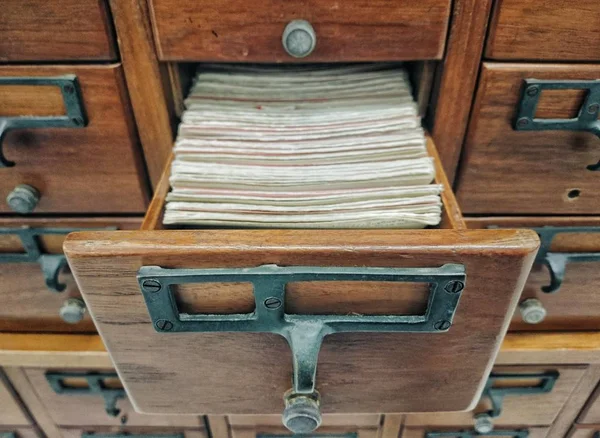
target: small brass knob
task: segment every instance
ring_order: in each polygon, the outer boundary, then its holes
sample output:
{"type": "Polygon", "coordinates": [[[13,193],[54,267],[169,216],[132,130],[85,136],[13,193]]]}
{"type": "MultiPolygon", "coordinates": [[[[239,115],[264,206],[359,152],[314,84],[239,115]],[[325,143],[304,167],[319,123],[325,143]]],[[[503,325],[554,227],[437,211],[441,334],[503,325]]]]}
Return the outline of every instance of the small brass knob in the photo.
{"type": "Polygon", "coordinates": [[[284,48],[288,54],[296,58],[302,58],[307,56],[313,51],[316,46],[316,34],[311,24],[305,20],[293,20],[286,25],[282,37],[282,42],[284,48]]]}
{"type": "Polygon", "coordinates": [[[70,324],[75,324],[81,321],[85,314],[86,310],[86,306],[83,300],[79,298],[68,298],[63,304],[59,311],[60,316],[62,320],[70,324]]]}
{"type": "Polygon", "coordinates": [[[525,323],[532,324],[537,324],[541,322],[546,318],[547,312],[543,305],[541,301],[535,298],[531,298],[525,300],[519,304],[519,309],[522,318],[525,323]]]}
{"type": "Polygon", "coordinates": [[[14,188],[12,192],[6,198],[7,203],[12,210],[20,214],[25,214],[33,212],[40,200],[40,192],[35,188],[26,184],[20,184],[14,188]]]}
{"type": "Polygon", "coordinates": [[[482,413],[484,414],[479,414],[474,417],[475,422],[474,427],[475,431],[480,434],[487,434],[492,431],[494,427],[493,423],[492,418],[488,413],[482,413]]]}
{"type": "Polygon", "coordinates": [[[321,423],[321,415],[318,398],[313,397],[306,395],[292,395],[285,398],[285,408],[283,412],[282,420],[285,427],[295,434],[305,434],[310,433],[317,429],[321,423]]]}

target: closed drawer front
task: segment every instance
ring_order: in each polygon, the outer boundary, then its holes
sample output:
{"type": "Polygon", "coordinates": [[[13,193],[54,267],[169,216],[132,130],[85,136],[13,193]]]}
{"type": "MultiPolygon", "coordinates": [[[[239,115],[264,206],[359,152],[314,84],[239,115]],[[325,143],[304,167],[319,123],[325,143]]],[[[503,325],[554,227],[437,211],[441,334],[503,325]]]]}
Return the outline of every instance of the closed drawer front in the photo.
{"type": "Polygon", "coordinates": [[[67,265],[66,260],[62,254],[62,244],[68,233],[74,230],[89,229],[137,229],[141,222],[141,218],[123,218],[117,219],[96,218],[92,219],[28,219],[0,219],[0,299],[4,304],[0,309],[0,331],[8,332],[95,332],[95,328],[67,265]],[[28,241],[34,244],[28,253],[23,252],[28,241]],[[30,229],[24,230],[24,226],[30,229]]]}
{"type": "Polygon", "coordinates": [[[402,432],[401,438],[484,438],[488,437],[499,438],[543,438],[547,436],[549,428],[539,427],[530,427],[510,429],[504,428],[495,430],[490,433],[477,433],[473,431],[444,427],[405,427],[402,432]]]}
{"type": "Polygon", "coordinates": [[[512,366],[495,367],[488,382],[492,390],[486,388],[480,401],[473,411],[467,412],[424,414],[410,414],[406,416],[405,425],[411,427],[415,426],[464,427],[476,427],[476,419],[483,415],[487,414],[486,422],[492,424],[495,429],[534,426],[550,426],[554,421],[583,375],[586,367],[544,367],[530,366],[526,367],[512,366]],[[496,398],[495,404],[492,398],[496,398]]]}
{"type": "Polygon", "coordinates": [[[5,160],[15,163],[13,167],[0,167],[0,213],[142,213],[146,204],[146,188],[133,121],[125,91],[122,71],[120,65],[74,66],[0,66],[0,120],[7,123],[1,145],[5,160]],[[46,118],[46,125],[40,126],[39,121],[23,121],[29,116],[46,118]],[[27,184],[36,195],[24,194],[16,187],[27,184]],[[62,119],[69,114],[66,122],[56,122],[57,117],[62,119]],[[18,203],[6,201],[9,196],[16,198],[18,203]],[[30,78],[36,78],[41,84],[32,84],[30,78]],[[57,77],[63,82],[56,84],[57,77]],[[29,129],[34,123],[37,127],[29,129]]]}
{"type": "Polygon", "coordinates": [[[517,217],[507,218],[497,218],[470,218],[466,220],[469,228],[480,228],[493,227],[510,228],[521,227],[535,229],[542,234],[543,245],[539,252],[522,294],[518,308],[514,315],[510,330],[600,330],[600,306],[597,295],[597,286],[600,282],[600,218],[589,217],[585,218],[572,217],[562,218],[551,217],[521,218],[517,217]]]}
{"type": "Polygon", "coordinates": [[[600,424],[593,426],[592,425],[586,426],[577,426],[571,429],[567,436],[569,438],[593,438],[597,436],[600,429],[600,424]]]}
{"type": "Polygon", "coordinates": [[[59,370],[35,369],[24,369],[27,377],[52,419],[58,426],[132,426],[183,427],[195,429],[199,429],[203,423],[201,417],[192,415],[184,416],[174,415],[168,416],[140,414],[136,412],[126,396],[123,388],[114,370],[59,370]]]}
{"type": "Polygon", "coordinates": [[[3,0],[0,18],[0,28],[2,35],[0,42],[0,61],[19,61],[100,60],[104,61],[116,59],[116,51],[110,22],[107,2],[103,0],[24,0],[3,0]]]}
{"type": "MultiPolygon", "coordinates": [[[[594,425],[600,425],[600,391],[600,387],[597,387],[579,416],[577,420],[577,424],[594,425]]],[[[600,426],[595,429],[600,431],[600,426]]]]}
{"type": "Polygon", "coordinates": [[[563,0],[545,0],[542,6],[534,0],[504,0],[495,2],[496,4],[486,51],[487,58],[503,60],[536,60],[593,61],[600,60],[600,30],[598,26],[600,15],[596,0],[581,0],[567,6],[563,0]]]}
{"type": "Polygon", "coordinates": [[[63,438],[122,438],[125,436],[133,438],[208,438],[208,434],[204,428],[189,429],[179,428],[155,427],[122,427],[109,427],[61,428],[60,432],[63,438]]]}
{"type": "MultiPolygon", "coordinates": [[[[281,399],[291,387],[320,391],[322,414],[444,411],[469,408],[497,349],[507,321],[539,243],[533,231],[466,230],[443,169],[437,167],[437,181],[444,185],[444,220],[437,230],[275,230],[211,229],[182,230],[160,229],[165,197],[169,188],[169,170],[159,184],[141,231],[116,233],[104,232],[71,234],[64,245],[75,276],[136,406],[145,412],[165,413],[246,414],[280,414],[284,407],[281,399]],[[255,318],[253,311],[265,318],[274,310],[300,325],[305,314],[319,315],[308,319],[318,328],[341,331],[322,340],[318,332],[304,339],[306,349],[291,348],[273,323],[261,319],[261,327],[243,325],[255,318]],[[208,313],[225,325],[205,329],[202,313],[208,313]],[[443,280],[439,270],[450,269],[461,278],[443,280]],[[455,359],[442,368],[433,364],[450,355],[455,359]],[[266,294],[287,290],[287,294],[273,300],[266,294]],[[375,333],[359,333],[377,320],[375,333]],[[391,309],[403,318],[387,319],[391,309]],[[402,393],[420,394],[416,397],[397,397],[402,393]],[[376,273],[389,272],[392,276],[372,277],[376,273]],[[447,319],[442,319],[438,309],[445,309],[447,319]],[[278,281],[273,290],[266,281],[278,281]],[[292,353],[298,368],[293,372],[292,353]],[[255,278],[266,280],[257,285],[255,278]]],[[[430,155],[438,161],[434,144],[430,142],[430,155]]],[[[289,406],[295,400],[293,391],[287,393],[289,406]]]]}
{"type": "MultiPolygon", "coordinates": [[[[363,414],[347,415],[325,414],[323,418],[321,426],[316,434],[310,434],[317,438],[376,438],[380,429],[381,419],[381,415],[377,414],[363,414]]],[[[230,415],[228,418],[232,438],[263,438],[294,437],[294,435],[281,424],[281,417],[278,415],[230,415]]]]}
{"type": "Polygon", "coordinates": [[[291,62],[297,59],[287,53],[282,42],[284,31],[289,23],[295,20],[304,20],[310,23],[312,30],[300,29],[309,41],[317,44],[304,61],[342,61],[402,60],[441,59],[443,52],[450,10],[450,0],[425,0],[418,2],[403,0],[392,2],[381,0],[366,2],[352,0],[341,2],[330,0],[294,0],[283,2],[271,0],[261,0],[250,3],[243,0],[229,0],[216,4],[207,0],[152,0],[150,3],[159,57],[164,60],[291,62]]]}
{"type": "Polygon", "coordinates": [[[20,403],[15,397],[15,394],[2,374],[0,374],[0,427],[1,425],[0,434],[5,432],[4,430],[4,426],[16,426],[25,429],[23,426],[27,426],[31,425],[31,422],[20,403]]]}
{"type": "MultiPolygon", "coordinates": [[[[580,112],[588,119],[587,126],[591,127],[597,117],[600,106],[584,99],[588,93],[587,89],[551,90],[544,85],[531,85],[525,90],[527,81],[536,80],[551,81],[554,85],[566,80],[579,81],[591,81],[600,78],[600,65],[545,65],[484,63],[472,118],[466,140],[464,160],[458,182],[458,199],[464,213],[479,214],[600,214],[600,139],[582,126],[576,130],[553,130],[540,124],[539,119],[565,119],[576,118],[580,112]],[[517,122],[522,98],[527,100],[530,109],[538,98],[535,120],[524,117],[517,122]],[[543,130],[525,130],[539,125],[543,130]]],[[[574,86],[563,83],[567,88],[574,86]]]]}
{"type": "Polygon", "coordinates": [[[18,427],[20,428],[11,428],[3,426],[0,426],[0,437],[5,438],[41,438],[42,436],[36,429],[32,428],[18,427]]]}

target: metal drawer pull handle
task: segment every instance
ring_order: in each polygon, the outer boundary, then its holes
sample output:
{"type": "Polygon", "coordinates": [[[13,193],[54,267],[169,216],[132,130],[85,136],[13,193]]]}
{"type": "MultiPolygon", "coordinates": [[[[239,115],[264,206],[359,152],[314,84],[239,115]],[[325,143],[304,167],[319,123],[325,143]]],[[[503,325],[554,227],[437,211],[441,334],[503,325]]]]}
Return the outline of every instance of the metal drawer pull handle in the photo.
{"type": "Polygon", "coordinates": [[[484,433],[480,433],[474,430],[445,431],[441,431],[425,432],[425,438],[472,438],[494,436],[517,438],[527,438],[529,435],[529,430],[525,429],[519,430],[497,430],[484,433]]]}
{"type": "Polygon", "coordinates": [[[143,266],[138,272],[137,278],[155,329],[159,332],[258,332],[279,334],[287,340],[293,356],[293,388],[285,394],[284,425],[294,433],[307,433],[317,428],[321,420],[319,395],[315,383],[318,356],[323,338],[328,335],[341,332],[445,332],[450,328],[460,296],[465,286],[466,277],[464,265],[448,264],[437,268],[368,268],[346,267],[284,267],[269,265],[252,268],[222,269],[166,269],[156,266],[143,266]],[[430,290],[426,315],[302,315],[285,313],[285,291],[287,283],[307,281],[376,281],[430,283],[430,290]],[[171,290],[172,285],[196,283],[229,283],[233,282],[252,283],[256,307],[254,313],[218,315],[180,313],[171,290]]]}
{"type": "Polygon", "coordinates": [[[183,438],[186,436],[182,433],[164,434],[157,433],[159,434],[153,433],[150,434],[146,433],[139,434],[137,433],[130,433],[126,432],[120,433],[87,433],[83,432],[80,438],[183,438]]]}
{"type": "Polygon", "coordinates": [[[482,394],[482,400],[485,396],[490,400],[492,408],[488,411],[475,416],[475,431],[484,434],[489,434],[493,429],[493,423],[492,419],[500,417],[502,413],[503,403],[505,396],[517,396],[522,395],[527,396],[547,393],[551,392],[555,384],[559,377],[559,371],[551,371],[542,373],[530,373],[526,374],[522,373],[493,373],[489,376],[482,394]],[[521,386],[511,387],[494,387],[495,383],[501,381],[528,381],[533,379],[541,381],[538,385],[525,387],[521,386]]]}
{"type": "Polygon", "coordinates": [[[53,292],[61,292],[65,290],[66,285],[60,282],[58,278],[61,271],[67,264],[66,257],[62,254],[44,254],[39,238],[45,235],[65,235],[77,231],[110,230],[116,229],[115,227],[97,228],[33,228],[25,226],[20,228],[0,227],[0,235],[15,235],[19,237],[25,251],[24,253],[0,253],[0,263],[38,263],[42,270],[45,280],[46,287],[53,292]]]}
{"type": "Polygon", "coordinates": [[[312,53],[316,46],[317,37],[313,27],[307,20],[293,20],[286,25],[282,37],[283,46],[286,52],[291,56],[297,58],[302,58],[307,56],[312,53]]]}
{"type": "MultiPolygon", "coordinates": [[[[573,80],[548,80],[526,79],[524,85],[514,129],[518,131],[536,131],[551,130],[582,131],[592,133],[600,138],[600,122],[598,118],[600,110],[600,80],[577,81],[573,80]],[[588,90],[587,95],[577,117],[570,119],[545,119],[535,118],[538,103],[543,90],[588,90]]],[[[600,171],[600,162],[590,164],[586,168],[591,171],[600,171]]]]}
{"type": "Polygon", "coordinates": [[[56,116],[22,116],[0,117],[0,167],[12,167],[15,163],[6,159],[3,154],[2,145],[5,136],[8,131],[12,129],[55,128],[63,127],[68,128],[84,128],[87,124],[87,120],[84,112],[83,101],[79,84],[75,75],[61,75],[63,76],[45,77],[0,77],[0,86],[5,85],[40,86],[56,86],[60,88],[64,104],[66,111],[66,115],[56,116]]]}
{"type": "Polygon", "coordinates": [[[18,184],[9,194],[6,199],[8,206],[15,212],[21,214],[26,214],[34,211],[40,199],[40,192],[33,186],[26,184],[18,184]]]}
{"type": "Polygon", "coordinates": [[[125,390],[121,388],[110,388],[105,385],[105,379],[118,379],[117,373],[96,373],[74,372],[47,372],[45,376],[49,384],[55,393],[62,395],[85,396],[101,396],[104,400],[105,410],[108,415],[112,417],[118,416],[121,411],[117,407],[117,401],[126,397],[125,390]],[[87,380],[88,387],[75,387],[65,386],[64,380],[72,378],[81,378],[87,380]]]}
{"type": "Polygon", "coordinates": [[[547,226],[532,229],[538,233],[541,241],[541,245],[536,257],[535,263],[547,265],[550,275],[550,285],[542,287],[542,291],[546,293],[556,293],[560,288],[564,279],[567,264],[581,262],[600,262],[600,253],[563,253],[550,251],[552,242],[555,236],[562,233],[595,233],[600,232],[600,227],[560,227],[547,226]]]}

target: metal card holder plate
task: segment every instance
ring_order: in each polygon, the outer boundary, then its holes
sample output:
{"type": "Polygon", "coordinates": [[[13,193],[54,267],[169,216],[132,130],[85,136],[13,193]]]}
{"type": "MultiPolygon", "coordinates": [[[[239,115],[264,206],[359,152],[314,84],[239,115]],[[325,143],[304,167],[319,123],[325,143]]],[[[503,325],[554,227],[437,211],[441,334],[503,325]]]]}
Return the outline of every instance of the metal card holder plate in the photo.
{"type": "Polygon", "coordinates": [[[19,237],[25,251],[24,253],[0,253],[0,263],[38,263],[41,267],[45,282],[46,287],[53,292],[61,292],[65,290],[66,285],[60,282],[58,278],[61,271],[67,264],[66,257],[62,254],[44,254],[43,249],[39,241],[39,237],[46,235],[65,235],[77,231],[108,230],[113,230],[117,228],[113,227],[99,228],[35,228],[25,226],[18,228],[14,228],[6,227],[0,228],[0,235],[15,235],[19,237]]]}
{"type": "Polygon", "coordinates": [[[552,252],[551,245],[554,238],[557,234],[568,233],[600,233],[600,227],[585,226],[569,227],[564,227],[544,226],[546,227],[532,228],[539,236],[541,241],[541,245],[536,257],[535,262],[547,266],[551,277],[549,285],[542,287],[542,291],[546,293],[556,293],[560,288],[564,279],[567,264],[581,262],[600,262],[600,253],[584,252],[586,253],[574,253],[552,252]]]}
{"type": "MultiPolygon", "coordinates": [[[[582,81],[572,80],[549,80],[525,79],[517,116],[513,128],[518,131],[534,131],[555,130],[578,131],[590,132],[600,138],[600,122],[598,118],[600,110],[600,80],[586,80],[582,81]],[[587,94],[576,118],[568,119],[548,119],[534,118],[541,95],[544,90],[586,90],[587,94]]],[[[587,166],[587,170],[596,171],[600,170],[600,161],[587,166]]]]}
{"type": "Polygon", "coordinates": [[[525,429],[520,430],[495,430],[485,433],[479,433],[474,430],[448,431],[434,431],[425,433],[425,438],[465,438],[488,437],[499,437],[522,438],[527,438],[529,435],[529,431],[525,429]]]}
{"type": "Polygon", "coordinates": [[[3,140],[7,132],[12,129],[53,128],[84,128],[87,124],[87,120],[84,109],[81,90],[76,75],[65,75],[50,77],[0,77],[0,86],[7,85],[36,86],[55,86],[60,89],[66,111],[66,115],[54,116],[24,116],[0,117],[0,167],[12,167],[15,163],[6,159],[3,154],[2,147],[3,140]]]}
{"type": "Polygon", "coordinates": [[[287,401],[299,395],[311,396],[318,401],[315,380],[319,352],[324,337],[333,333],[350,332],[445,332],[450,328],[466,279],[464,265],[448,264],[437,268],[294,267],[284,267],[269,265],[251,268],[223,269],[167,269],[156,266],[143,266],[138,272],[137,278],[155,329],[162,333],[189,332],[244,332],[273,333],[283,336],[289,344],[293,359],[293,388],[286,396],[287,401]],[[367,281],[429,283],[430,287],[427,309],[424,315],[302,315],[285,313],[285,292],[287,283],[312,281],[367,281]],[[252,313],[223,315],[215,314],[193,314],[180,313],[171,289],[173,285],[192,283],[252,283],[256,310],[252,313]]]}
{"type": "Polygon", "coordinates": [[[98,396],[103,398],[106,412],[109,416],[114,417],[118,416],[121,411],[116,407],[118,399],[125,399],[126,395],[124,388],[113,388],[107,387],[104,383],[106,379],[118,379],[117,373],[105,373],[67,372],[47,372],[45,376],[50,386],[56,394],[64,395],[83,396],[98,396]],[[73,387],[65,385],[64,381],[70,378],[86,379],[88,387],[73,387]]]}
{"type": "Polygon", "coordinates": [[[505,396],[527,396],[550,393],[559,377],[559,371],[551,371],[542,373],[493,373],[489,376],[481,398],[488,397],[492,404],[492,409],[486,413],[492,418],[496,418],[500,416],[502,412],[503,402],[505,396]],[[524,387],[520,386],[512,387],[494,387],[495,383],[503,381],[535,380],[540,380],[539,385],[524,387]]]}

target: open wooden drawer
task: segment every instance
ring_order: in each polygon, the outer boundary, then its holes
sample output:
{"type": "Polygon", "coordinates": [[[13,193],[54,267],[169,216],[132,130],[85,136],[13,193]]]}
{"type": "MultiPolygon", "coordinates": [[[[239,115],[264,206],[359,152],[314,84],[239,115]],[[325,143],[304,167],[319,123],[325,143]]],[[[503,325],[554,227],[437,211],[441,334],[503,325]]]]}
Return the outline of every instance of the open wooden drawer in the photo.
{"type": "Polygon", "coordinates": [[[428,149],[437,162],[437,181],[443,185],[444,218],[440,227],[421,230],[321,230],[163,229],[161,218],[168,187],[169,164],[140,231],[90,232],[70,234],[64,246],[71,268],[134,406],[143,413],[197,414],[271,414],[281,412],[285,401],[284,422],[292,431],[310,431],[319,425],[320,409],[326,413],[430,412],[469,410],[479,398],[539,245],[536,233],[525,230],[467,230],[431,140],[428,149]]]}

